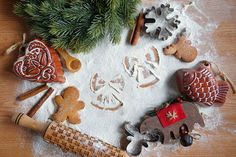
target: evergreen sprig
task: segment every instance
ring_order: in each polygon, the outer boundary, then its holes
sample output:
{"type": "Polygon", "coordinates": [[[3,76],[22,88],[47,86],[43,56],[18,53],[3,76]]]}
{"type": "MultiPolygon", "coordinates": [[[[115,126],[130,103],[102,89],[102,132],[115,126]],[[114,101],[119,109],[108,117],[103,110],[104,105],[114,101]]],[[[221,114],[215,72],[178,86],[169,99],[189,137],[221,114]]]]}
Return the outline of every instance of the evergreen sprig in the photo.
{"type": "Polygon", "coordinates": [[[106,36],[109,36],[112,43],[118,43],[121,37],[120,35],[123,27],[131,27],[134,25],[134,21],[137,14],[136,9],[137,5],[139,4],[140,0],[26,0],[22,0],[15,5],[14,12],[18,15],[26,19],[27,23],[30,25],[32,32],[40,37],[47,42],[51,44],[56,48],[61,48],[70,49],[76,52],[87,52],[96,46],[98,42],[106,36]]]}

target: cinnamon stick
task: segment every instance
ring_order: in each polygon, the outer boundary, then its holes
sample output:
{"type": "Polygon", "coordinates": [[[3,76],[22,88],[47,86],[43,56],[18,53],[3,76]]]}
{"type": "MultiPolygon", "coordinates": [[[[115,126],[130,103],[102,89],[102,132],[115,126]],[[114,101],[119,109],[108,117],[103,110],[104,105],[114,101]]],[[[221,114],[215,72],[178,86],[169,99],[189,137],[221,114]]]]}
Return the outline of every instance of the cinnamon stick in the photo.
{"type": "Polygon", "coordinates": [[[131,45],[135,45],[137,44],[141,34],[144,24],[144,14],[141,12],[138,17],[136,21],[136,22],[135,26],[131,35],[130,42],[131,45]]]}
{"type": "Polygon", "coordinates": [[[54,90],[54,89],[50,87],[47,91],[40,99],[30,110],[27,114],[29,117],[33,117],[34,115],[43,104],[53,92],[54,90]]]}
{"type": "Polygon", "coordinates": [[[22,101],[29,98],[34,96],[43,91],[48,89],[49,88],[46,84],[41,86],[40,86],[33,89],[22,94],[17,97],[17,100],[22,101]]]}

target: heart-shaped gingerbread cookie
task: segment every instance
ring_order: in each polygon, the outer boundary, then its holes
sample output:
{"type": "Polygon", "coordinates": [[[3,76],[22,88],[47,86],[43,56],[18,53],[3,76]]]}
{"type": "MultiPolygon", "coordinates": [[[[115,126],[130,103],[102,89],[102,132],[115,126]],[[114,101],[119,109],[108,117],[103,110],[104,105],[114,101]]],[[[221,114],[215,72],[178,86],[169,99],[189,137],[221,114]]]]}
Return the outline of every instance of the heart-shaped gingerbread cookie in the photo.
{"type": "Polygon", "coordinates": [[[24,55],[20,55],[17,60],[14,64],[13,69],[16,75],[23,79],[25,79],[34,82],[46,83],[53,82],[61,82],[61,83],[65,82],[64,71],[63,71],[60,59],[56,51],[52,48],[47,46],[45,43],[38,39],[36,39],[32,41],[26,46],[24,55]]]}

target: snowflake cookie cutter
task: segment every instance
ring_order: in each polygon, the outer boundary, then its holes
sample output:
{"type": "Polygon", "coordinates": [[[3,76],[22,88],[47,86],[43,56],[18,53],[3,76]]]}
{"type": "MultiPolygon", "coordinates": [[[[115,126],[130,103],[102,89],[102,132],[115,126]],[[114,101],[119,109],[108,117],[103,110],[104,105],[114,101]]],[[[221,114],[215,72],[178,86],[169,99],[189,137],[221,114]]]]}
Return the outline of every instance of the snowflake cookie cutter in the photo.
{"type": "Polygon", "coordinates": [[[178,15],[172,15],[172,14],[174,11],[174,9],[170,7],[170,4],[165,4],[167,5],[161,4],[161,6],[157,8],[153,6],[152,8],[146,10],[145,14],[144,15],[144,24],[143,31],[153,37],[160,40],[167,40],[171,35],[172,37],[172,32],[177,29],[180,22],[178,19],[179,18],[178,15]]]}

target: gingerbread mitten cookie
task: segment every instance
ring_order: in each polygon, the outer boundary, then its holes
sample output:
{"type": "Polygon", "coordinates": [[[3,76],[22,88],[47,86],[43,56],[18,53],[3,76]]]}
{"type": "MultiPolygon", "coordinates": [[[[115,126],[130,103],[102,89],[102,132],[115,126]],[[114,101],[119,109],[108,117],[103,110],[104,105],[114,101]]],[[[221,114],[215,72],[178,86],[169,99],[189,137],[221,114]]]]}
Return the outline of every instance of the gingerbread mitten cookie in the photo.
{"type": "Polygon", "coordinates": [[[78,114],[78,111],[83,109],[84,107],[85,106],[83,101],[78,101],[80,94],[77,88],[73,87],[69,87],[65,89],[61,95],[57,95],[55,98],[55,102],[58,107],[58,108],[57,112],[53,115],[53,119],[57,122],[63,122],[66,120],[73,124],[78,124],[81,122],[80,118],[78,114]]]}

